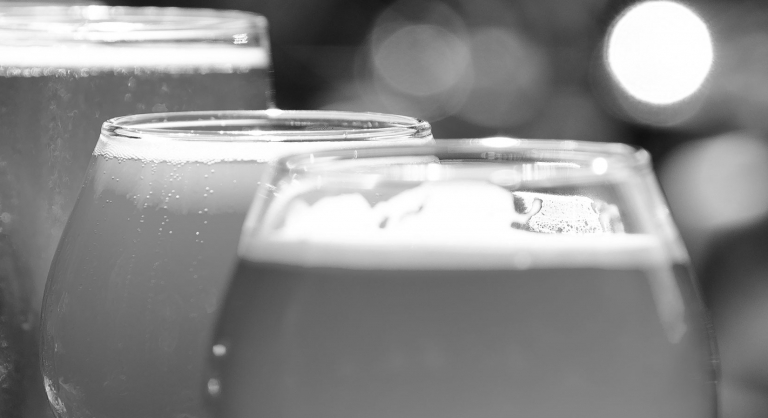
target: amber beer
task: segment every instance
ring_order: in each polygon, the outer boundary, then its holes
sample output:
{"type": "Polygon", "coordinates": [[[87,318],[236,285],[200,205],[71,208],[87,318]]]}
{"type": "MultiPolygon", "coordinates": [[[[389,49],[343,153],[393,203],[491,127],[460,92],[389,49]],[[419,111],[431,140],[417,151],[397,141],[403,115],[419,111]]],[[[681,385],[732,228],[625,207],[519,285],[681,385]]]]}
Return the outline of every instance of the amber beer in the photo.
{"type": "MultiPolygon", "coordinates": [[[[421,122],[419,136],[404,128],[400,135],[378,138],[373,127],[387,125],[389,116],[342,112],[288,112],[273,110],[260,112],[201,112],[132,116],[107,122],[95,150],[84,184],[53,261],[45,293],[42,317],[42,369],[50,402],[58,417],[151,418],[207,416],[201,404],[202,367],[222,294],[234,262],[240,229],[266,163],[281,154],[321,148],[365,147],[388,141],[418,144],[432,142],[428,124],[421,122]],[[372,133],[363,141],[364,131],[372,133]]],[[[401,117],[397,122],[417,120],[401,117]]]]}
{"type": "Polygon", "coordinates": [[[714,417],[714,387],[707,331],[697,312],[673,312],[681,306],[698,303],[686,267],[659,262],[661,247],[652,237],[639,236],[604,239],[567,239],[550,247],[541,239],[526,243],[524,234],[513,244],[493,246],[490,256],[463,252],[459,244],[414,246],[401,243],[401,250],[360,243],[346,245],[263,242],[239,262],[220,323],[220,333],[212,350],[228,357],[221,360],[220,416],[230,418],[269,416],[332,418],[416,416],[429,418],[521,416],[537,417],[714,417]],[[680,300],[663,301],[664,286],[679,289],[680,300]],[[524,249],[525,259],[514,258],[524,249]]]}

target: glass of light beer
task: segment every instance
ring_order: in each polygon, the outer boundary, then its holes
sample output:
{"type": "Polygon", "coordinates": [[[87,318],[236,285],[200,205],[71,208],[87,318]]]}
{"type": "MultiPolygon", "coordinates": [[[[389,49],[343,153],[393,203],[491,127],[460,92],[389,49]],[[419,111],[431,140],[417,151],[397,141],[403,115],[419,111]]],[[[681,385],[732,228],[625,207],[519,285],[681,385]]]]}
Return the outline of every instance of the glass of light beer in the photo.
{"type": "Polygon", "coordinates": [[[662,417],[693,418],[716,417],[715,358],[707,318],[693,280],[689,262],[654,177],[647,152],[624,145],[488,138],[417,148],[314,153],[281,161],[264,179],[271,185],[260,189],[246,219],[239,247],[239,262],[222,309],[215,336],[209,348],[210,365],[204,388],[218,418],[262,417],[365,418],[418,417],[422,418],[571,417],[607,418],[662,417]]]}
{"type": "Polygon", "coordinates": [[[138,113],[211,110],[263,109],[272,107],[269,45],[266,20],[261,16],[243,12],[148,7],[142,8],[97,6],[10,5],[6,3],[0,7],[0,183],[0,226],[10,245],[0,251],[0,257],[10,260],[16,267],[20,280],[34,285],[33,305],[38,311],[49,265],[68,216],[73,206],[103,122],[114,117],[138,113]]]}
{"type": "Polygon", "coordinates": [[[199,386],[218,307],[235,259],[239,233],[266,163],[284,154],[328,148],[366,148],[384,144],[419,145],[433,142],[428,123],[407,117],[349,112],[317,111],[270,111],[168,113],[121,117],[106,122],[92,156],[87,176],[56,253],[45,290],[42,317],[42,370],[50,402],[58,418],[131,418],[204,417],[199,386]]]}
{"type": "Polygon", "coordinates": [[[23,409],[22,385],[38,388],[42,405],[46,407],[39,376],[37,324],[45,281],[53,254],[80,187],[102,123],[109,118],[130,114],[169,111],[247,109],[265,109],[272,106],[269,44],[265,18],[244,12],[182,9],[0,3],[0,289],[0,367],[3,371],[0,417],[14,417],[23,409]]]}

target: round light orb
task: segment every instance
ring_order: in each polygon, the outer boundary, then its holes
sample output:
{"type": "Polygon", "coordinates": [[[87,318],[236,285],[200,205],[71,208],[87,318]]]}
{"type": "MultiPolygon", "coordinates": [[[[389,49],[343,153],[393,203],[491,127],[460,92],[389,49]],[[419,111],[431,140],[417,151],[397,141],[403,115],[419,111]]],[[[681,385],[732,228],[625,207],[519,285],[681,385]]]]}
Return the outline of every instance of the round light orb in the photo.
{"type": "Polygon", "coordinates": [[[641,101],[656,105],[668,105],[683,100],[696,92],[704,82],[711,69],[713,61],[713,43],[705,21],[686,5],[673,1],[645,1],[632,6],[622,13],[609,31],[605,55],[608,67],[615,80],[629,95],[641,101]]]}
{"type": "Polygon", "coordinates": [[[768,190],[765,186],[768,179],[768,145],[760,136],[739,132],[733,132],[710,138],[699,139],[677,147],[660,166],[660,180],[680,227],[690,233],[709,234],[713,232],[730,229],[755,222],[768,214],[768,190]]]}
{"type": "Polygon", "coordinates": [[[469,50],[465,42],[456,35],[443,27],[429,24],[409,24],[396,29],[380,43],[373,46],[372,52],[375,71],[395,89],[413,96],[426,96],[445,92],[461,81],[469,61],[469,50]]]}

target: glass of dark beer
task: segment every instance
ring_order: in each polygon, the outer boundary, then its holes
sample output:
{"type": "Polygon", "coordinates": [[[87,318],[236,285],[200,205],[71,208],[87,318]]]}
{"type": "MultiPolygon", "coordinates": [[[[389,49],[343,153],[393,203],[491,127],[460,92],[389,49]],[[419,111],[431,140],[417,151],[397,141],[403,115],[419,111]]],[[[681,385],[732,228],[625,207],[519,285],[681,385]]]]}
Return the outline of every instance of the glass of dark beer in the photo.
{"type": "Polygon", "coordinates": [[[210,366],[204,388],[217,417],[389,418],[394,417],[446,418],[659,417],[696,418],[716,416],[716,363],[706,315],[690,273],[689,262],[654,177],[647,152],[624,145],[489,138],[417,148],[314,153],[281,161],[264,179],[272,186],[261,188],[248,215],[239,246],[239,262],[222,309],[214,340],[209,348],[210,366]]]}
{"type": "Polygon", "coordinates": [[[122,117],[106,122],[92,156],[87,176],[58,248],[46,286],[42,314],[42,369],[49,400],[58,418],[132,418],[203,417],[199,384],[220,299],[235,260],[239,233],[266,163],[288,153],[330,148],[366,148],[384,144],[419,145],[433,142],[428,124],[412,118],[388,115],[324,111],[269,111],[167,113],[122,117]]]}

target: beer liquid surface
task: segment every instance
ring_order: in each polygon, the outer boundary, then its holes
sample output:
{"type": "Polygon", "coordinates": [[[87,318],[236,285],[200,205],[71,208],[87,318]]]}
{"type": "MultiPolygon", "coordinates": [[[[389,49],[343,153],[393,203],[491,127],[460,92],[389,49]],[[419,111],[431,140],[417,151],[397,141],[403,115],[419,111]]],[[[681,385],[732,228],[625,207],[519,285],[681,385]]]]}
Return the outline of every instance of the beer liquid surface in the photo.
{"type": "MultiPolygon", "coordinates": [[[[166,63],[174,67],[157,67],[153,57],[147,55],[153,49],[141,50],[112,46],[108,51],[70,50],[24,47],[11,50],[0,49],[0,199],[0,285],[3,291],[0,314],[0,365],[8,370],[7,379],[0,381],[0,416],[11,417],[21,413],[19,392],[24,368],[30,376],[27,385],[40,386],[37,353],[37,324],[46,276],[58,242],[82,184],[91,154],[98,139],[102,123],[109,118],[131,114],[170,111],[235,109],[263,109],[271,106],[267,59],[262,52],[246,49],[219,54],[221,59],[216,66],[204,65],[205,59],[197,58],[193,61],[178,50],[165,53],[166,63]]],[[[198,57],[210,57],[203,50],[198,57]]]]}
{"type": "Polygon", "coordinates": [[[715,378],[707,327],[686,267],[633,261],[625,267],[559,263],[507,270],[513,250],[498,265],[473,263],[471,255],[443,254],[455,267],[457,257],[465,267],[446,268],[434,251],[428,254],[407,246],[399,252],[413,255],[406,264],[369,262],[374,267],[360,268],[361,257],[376,261],[380,252],[352,251],[353,263],[337,262],[346,255],[338,246],[329,251],[314,248],[320,267],[270,261],[268,257],[240,260],[219,325],[211,372],[220,415],[229,418],[272,416],[328,418],[457,417],[489,418],[502,416],[607,418],[612,417],[715,417],[716,411],[715,378]]]}

